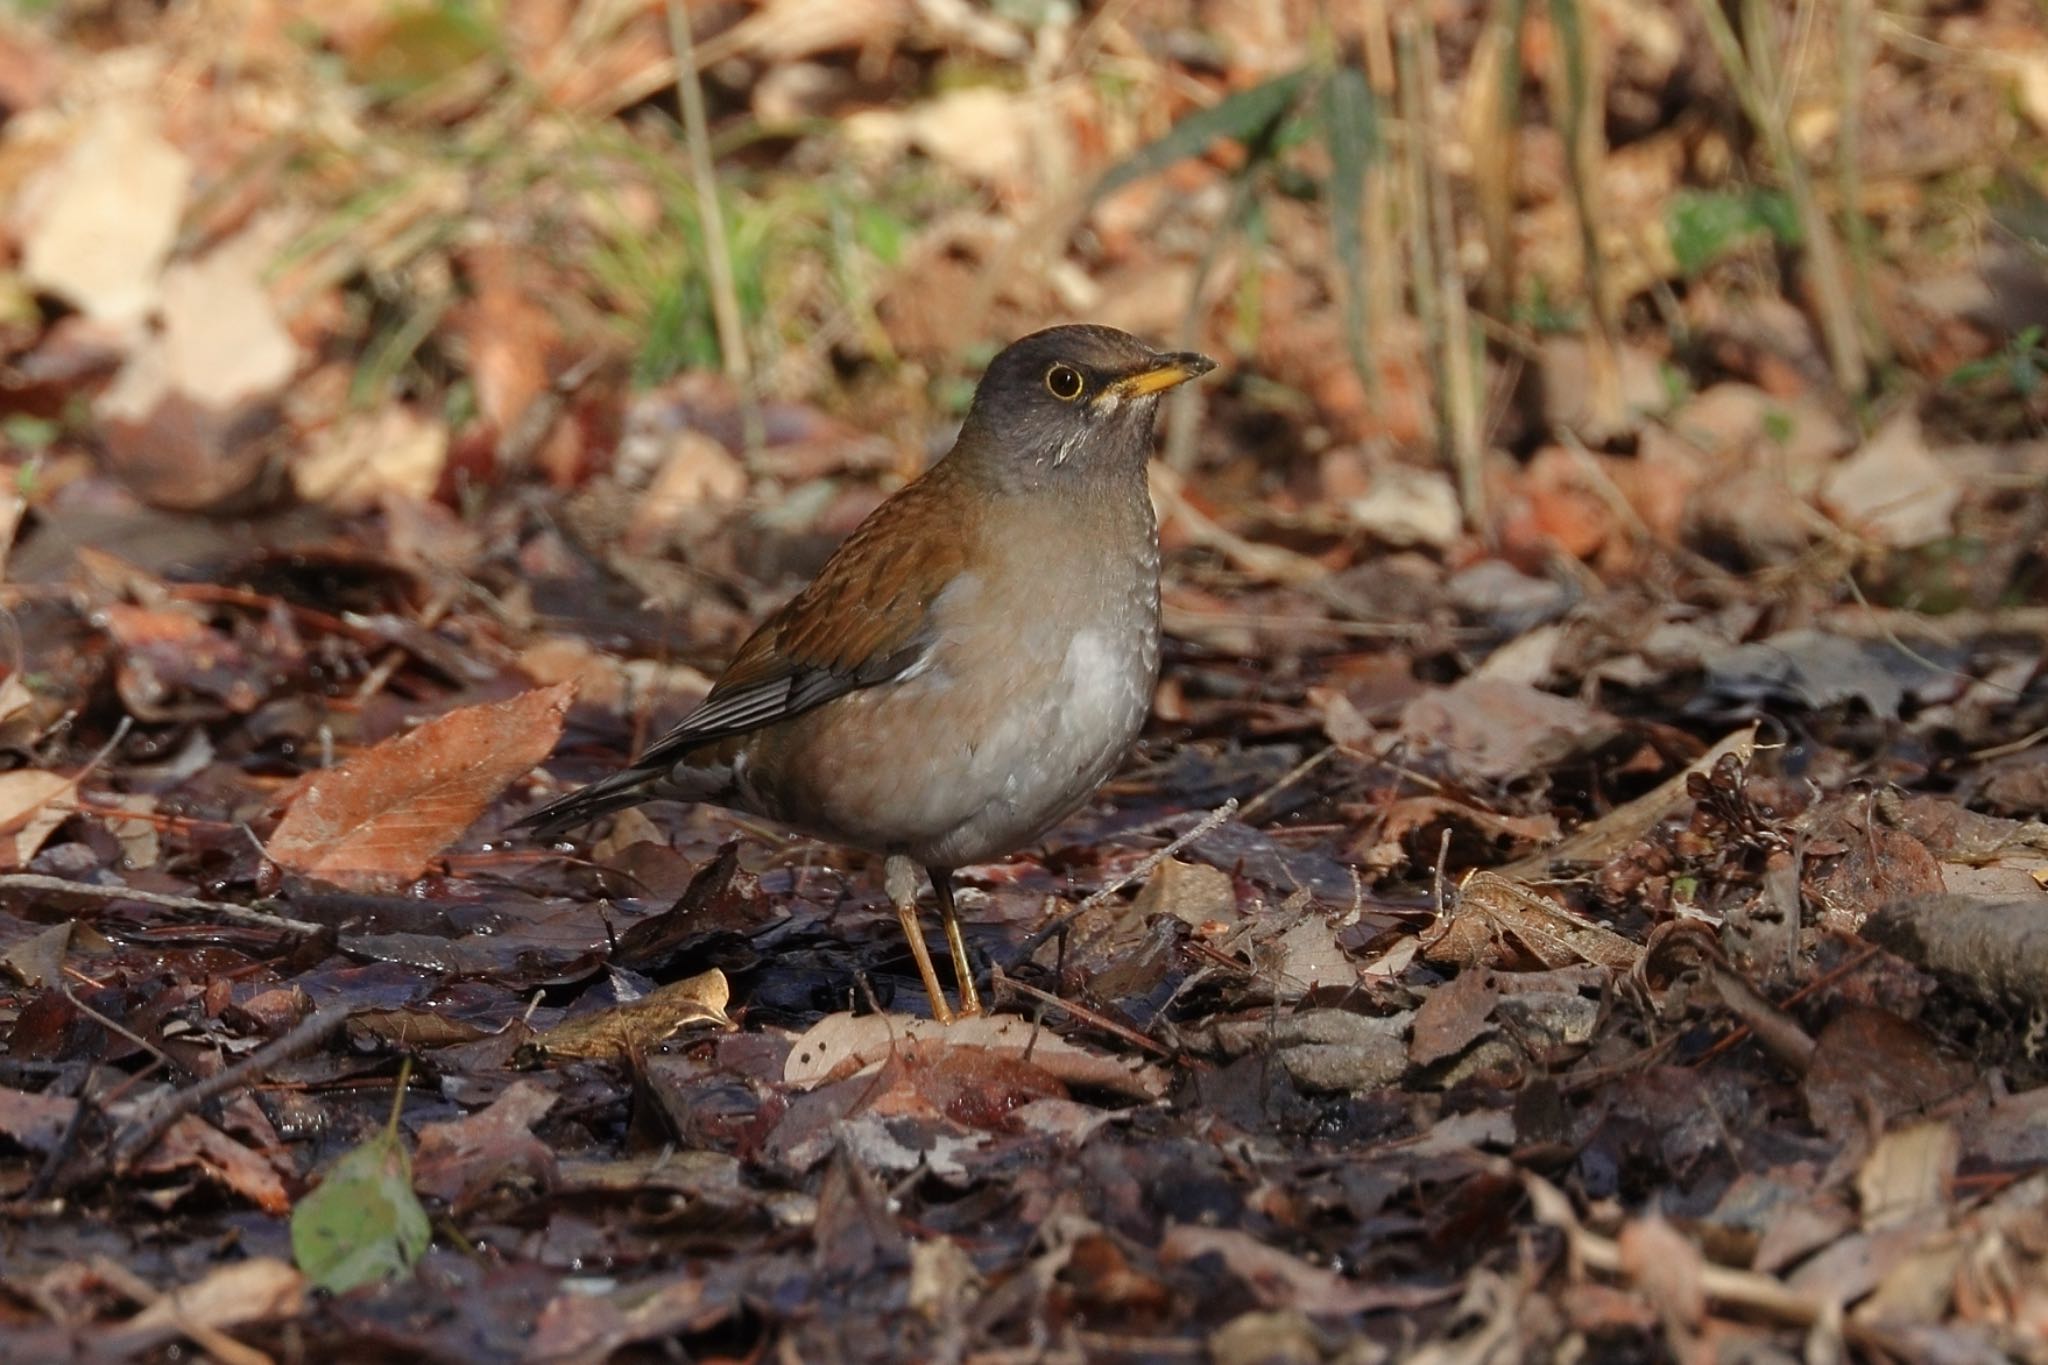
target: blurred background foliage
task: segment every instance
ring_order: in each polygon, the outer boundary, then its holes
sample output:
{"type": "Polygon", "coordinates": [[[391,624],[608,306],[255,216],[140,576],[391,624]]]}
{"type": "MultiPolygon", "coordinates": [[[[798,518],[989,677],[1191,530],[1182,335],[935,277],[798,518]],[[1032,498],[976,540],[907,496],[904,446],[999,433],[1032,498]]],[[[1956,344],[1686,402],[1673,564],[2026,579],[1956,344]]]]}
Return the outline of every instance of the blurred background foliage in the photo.
{"type": "MultiPolygon", "coordinates": [[[[789,440],[799,408],[884,433],[897,453],[846,458],[897,478],[914,470],[996,345],[1038,324],[1089,317],[1228,358],[1216,393],[1183,395],[1169,422],[1167,465],[1213,504],[1449,547],[1461,533],[1586,557],[1647,530],[1679,538],[1692,491],[1759,468],[1803,495],[1886,416],[1912,409],[1958,440],[2038,434],[2048,40],[2038,1],[1582,0],[1109,0],[730,0],[345,0],[309,7],[259,0],[15,2],[0,30],[0,164],[12,263],[0,283],[10,460],[36,459],[45,491],[69,468],[112,467],[147,501],[208,509],[295,494],[365,506],[391,491],[445,497],[533,473],[564,489],[600,477],[645,485],[673,456],[625,441],[632,429],[714,429],[735,463],[695,476],[744,499],[785,487],[763,449],[789,440]],[[1823,432],[1793,463],[1738,431],[1668,442],[1689,400],[1726,383],[1744,385],[1756,432],[1823,432]]],[[[1737,556],[1769,560],[1768,535],[1737,556]]]]}

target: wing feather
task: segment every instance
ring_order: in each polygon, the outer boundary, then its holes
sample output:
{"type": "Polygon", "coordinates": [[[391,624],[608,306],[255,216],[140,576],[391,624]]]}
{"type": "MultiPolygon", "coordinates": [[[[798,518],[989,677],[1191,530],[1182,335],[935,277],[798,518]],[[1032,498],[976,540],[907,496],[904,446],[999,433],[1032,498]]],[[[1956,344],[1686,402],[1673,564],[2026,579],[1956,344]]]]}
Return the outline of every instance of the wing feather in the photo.
{"type": "Polygon", "coordinates": [[[783,721],[855,691],[890,681],[912,667],[934,643],[932,603],[967,568],[970,537],[979,504],[969,498],[963,514],[957,488],[943,463],[876,509],[835,552],[810,585],[748,637],[701,706],[646,751],[636,768],[666,766],[701,745],[783,721]]]}

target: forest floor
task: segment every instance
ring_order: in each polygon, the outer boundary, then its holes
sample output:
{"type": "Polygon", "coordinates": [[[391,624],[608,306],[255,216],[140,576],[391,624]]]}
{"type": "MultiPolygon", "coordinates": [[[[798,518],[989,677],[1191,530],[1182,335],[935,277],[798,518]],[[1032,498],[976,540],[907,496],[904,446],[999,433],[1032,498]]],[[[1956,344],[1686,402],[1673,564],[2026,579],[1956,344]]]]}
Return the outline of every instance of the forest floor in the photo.
{"type": "Polygon", "coordinates": [[[0,1355],[8,1359],[1329,1362],[2048,1360],[2048,23],[2039,4],[1380,3],[803,0],[702,4],[111,3],[14,6],[0,29],[0,1355]],[[934,1028],[873,861],[706,808],[647,807],[551,847],[510,828],[543,800],[625,761],[689,709],[742,637],[880,500],[943,449],[987,356],[1024,330],[1073,318],[1108,322],[1223,362],[1170,409],[1154,481],[1165,549],[1166,665],[1139,750],[1087,808],[1022,855],[960,874],[992,1018],[934,1028]]]}

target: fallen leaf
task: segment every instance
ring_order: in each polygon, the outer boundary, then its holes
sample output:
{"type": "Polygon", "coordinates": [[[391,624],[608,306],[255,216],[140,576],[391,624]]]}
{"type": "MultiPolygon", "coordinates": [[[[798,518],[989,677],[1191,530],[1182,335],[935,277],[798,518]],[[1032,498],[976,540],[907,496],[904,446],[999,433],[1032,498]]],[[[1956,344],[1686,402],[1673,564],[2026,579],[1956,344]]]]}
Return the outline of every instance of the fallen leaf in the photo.
{"type": "Polygon", "coordinates": [[[555,1185],[556,1167],[553,1151],[533,1135],[530,1128],[554,1106],[557,1096],[529,1079],[516,1081],[485,1109],[460,1119],[425,1126],[418,1134],[413,1170],[414,1190],[458,1207],[511,1175],[525,1177],[547,1190],[555,1185]]]}
{"type": "Polygon", "coordinates": [[[1703,1279],[1704,1259],[1698,1247],[1662,1217],[1654,1214],[1626,1222],[1616,1240],[1619,1268],[1668,1320],[1688,1327],[1697,1326],[1706,1314],[1706,1295],[1703,1279]]]}
{"type": "Polygon", "coordinates": [[[95,320],[124,325],[139,323],[156,307],[158,276],[171,250],[184,209],[192,168],[186,157],[159,134],[154,113],[136,104],[114,103],[95,111],[44,182],[30,191],[31,221],[23,240],[23,275],[31,285],[64,299],[95,320]]]}
{"type": "Polygon", "coordinates": [[[1346,1315],[1391,1307],[1414,1308],[1456,1293],[1456,1287],[1371,1286],[1355,1283],[1334,1272],[1264,1243],[1242,1230],[1179,1223],[1169,1226],[1158,1249],[1161,1261],[1177,1265],[1214,1253],[1265,1306],[1295,1308],[1312,1315],[1346,1315]]]}
{"type": "Polygon", "coordinates": [[[406,1150],[393,1129],[387,1129],[345,1153],[328,1169],[320,1184],[291,1210],[290,1237],[295,1261],[315,1287],[337,1295],[373,1282],[406,1276],[431,1242],[431,1225],[411,1186],[411,1165],[406,1150]]]}
{"type": "Polygon", "coordinates": [[[1955,1129],[1945,1122],[1917,1123],[1889,1131],[1880,1136],[1856,1174],[1856,1188],[1865,1230],[1872,1230],[1941,1213],[1961,1154],[1961,1141],[1955,1129]]]}
{"type": "Polygon", "coordinates": [[[730,1030],[738,1027],[724,1012],[730,997],[730,984],[721,969],[714,969],[661,987],[642,998],[572,1018],[536,1037],[529,1045],[536,1055],[551,1058],[616,1058],[656,1047],[689,1026],[704,1024],[730,1030]]]}
{"type": "Polygon", "coordinates": [[[268,1213],[281,1216],[292,1207],[278,1167],[257,1152],[197,1116],[188,1114],[179,1118],[132,1166],[136,1172],[159,1174],[188,1169],[199,1171],[268,1213]]]}
{"type": "Polygon", "coordinates": [[[1981,1079],[1943,1054],[1918,1026],[1893,1014],[1865,1007],[1844,1008],[1822,1030],[1803,1085],[1808,1111],[1816,1128],[1838,1142],[1864,1129],[1871,1113],[1888,1120],[1919,1113],[1981,1084],[1981,1079]]]}
{"type": "Polygon", "coordinates": [[[56,828],[72,813],[67,806],[57,805],[55,799],[68,793],[74,785],[72,780],[56,773],[30,769],[21,769],[0,774],[0,869],[24,867],[56,828]]]}
{"type": "Polygon", "coordinates": [[[32,988],[55,987],[61,980],[63,965],[73,926],[72,921],[64,920],[16,944],[0,957],[0,967],[24,985],[32,988]]]}
{"type": "Polygon", "coordinates": [[[317,773],[304,785],[267,845],[268,856],[290,870],[356,889],[387,889],[403,885],[424,870],[429,860],[463,832],[504,789],[548,756],[560,735],[574,686],[559,683],[503,701],[465,707],[430,720],[409,733],[386,740],[336,768],[317,773]]]}
{"type": "Polygon", "coordinates": [[[1643,954],[1640,946],[1595,921],[1498,874],[1479,871],[1465,881],[1443,922],[1424,935],[1423,953],[1428,960],[1454,963],[1462,968],[1505,964],[1515,956],[1511,948],[1535,958],[1543,967],[1555,969],[1583,962],[1619,969],[1632,968],[1643,954]]]}
{"type": "Polygon", "coordinates": [[[1170,858],[1160,863],[1132,903],[1131,914],[1143,922],[1161,914],[1169,914],[1200,929],[1206,925],[1230,925],[1240,920],[1235,882],[1229,873],[1206,864],[1186,863],[1170,858]]]}
{"type": "Polygon", "coordinates": [[[1621,722],[1580,702],[1547,693],[1521,683],[1482,677],[1467,677],[1451,687],[1419,696],[1403,710],[1401,736],[1413,748],[1441,755],[1441,761],[1465,781],[1480,784],[1511,781],[1593,752],[1621,733],[1621,722]]]}
{"type": "Polygon", "coordinates": [[[1823,499],[1835,516],[1850,526],[1895,548],[1920,545],[1950,534],[1963,491],[1960,478],[1929,451],[1917,417],[1908,411],[1887,423],[1856,452],[1834,469],[1823,485],[1823,499]]]}
{"type": "MultiPolygon", "coordinates": [[[[174,391],[205,407],[227,410],[250,398],[275,393],[297,370],[299,354],[259,277],[269,250],[264,243],[231,243],[194,262],[179,262],[163,270],[161,281],[161,329],[152,346],[162,348],[150,379],[151,391],[131,395],[122,409],[132,414],[146,411],[167,392],[174,391]]],[[[126,370],[115,388],[129,381],[126,370]]]]}
{"type": "Polygon", "coordinates": [[[1464,530],[1463,513],[1450,478],[1439,472],[1390,461],[1375,466],[1367,492],[1343,502],[1343,512],[1353,524],[1387,545],[1398,547],[1425,545],[1441,549],[1453,545],[1464,530]]]}
{"type": "Polygon", "coordinates": [[[1953,686],[1954,678],[1948,671],[1887,641],[1858,639],[1802,627],[1709,654],[1703,661],[1711,688],[1738,701],[1789,700],[1816,710],[1859,699],[1880,719],[1894,719],[1906,697],[1953,686]]]}
{"type": "Polygon", "coordinates": [[[1066,1085],[1108,1090],[1142,1099],[1157,1099],[1165,1093],[1168,1078],[1158,1067],[1085,1049],[1016,1016],[984,1016],[957,1020],[948,1027],[920,1017],[895,1015],[856,1015],[844,1012],[826,1016],[792,1043],[784,1073],[784,1083],[802,1090],[881,1066],[905,1041],[933,1039],[1025,1057],[1066,1085]]]}
{"type": "Polygon", "coordinates": [[[684,430],[673,433],[671,450],[635,503],[625,539],[627,547],[643,553],[653,553],[672,532],[691,525],[690,514],[700,508],[721,509],[735,503],[747,492],[748,480],[744,465],[719,442],[701,432],[684,430]]]}
{"type": "Polygon", "coordinates": [[[479,413],[502,439],[515,432],[534,400],[549,388],[549,355],[559,336],[552,314],[537,300],[523,276],[527,268],[518,254],[500,242],[477,247],[464,255],[462,264],[474,291],[474,300],[459,312],[454,325],[466,342],[479,413]]]}
{"type": "Polygon", "coordinates": [[[49,1153],[60,1142],[76,1111],[77,1101],[73,1099],[0,1087],[0,1133],[19,1146],[36,1153],[49,1153]]]}
{"type": "Polygon", "coordinates": [[[1492,1029],[1491,1017],[1499,996],[1487,971],[1481,969],[1463,971],[1450,982],[1432,989],[1415,1013],[1408,1055],[1417,1065],[1426,1065],[1455,1054],[1492,1029]]]}
{"type": "Polygon", "coordinates": [[[418,501],[431,497],[439,484],[448,455],[449,437],[445,424],[397,403],[370,413],[346,417],[315,435],[289,468],[293,487],[302,499],[344,512],[367,510],[387,495],[418,501]]]}

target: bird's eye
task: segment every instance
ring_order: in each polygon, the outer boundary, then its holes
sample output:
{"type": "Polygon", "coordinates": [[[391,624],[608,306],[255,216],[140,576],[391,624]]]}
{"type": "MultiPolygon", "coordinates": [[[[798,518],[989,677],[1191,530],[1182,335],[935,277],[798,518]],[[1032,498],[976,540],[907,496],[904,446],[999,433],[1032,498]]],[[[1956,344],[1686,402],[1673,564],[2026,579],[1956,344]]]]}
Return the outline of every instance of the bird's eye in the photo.
{"type": "Polygon", "coordinates": [[[1057,399],[1070,402],[1081,396],[1085,386],[1082,375],[1070,365],[1059,363],[1054,365],[1046,372],[1045,383],[1048,390],[1057,399]]]}

